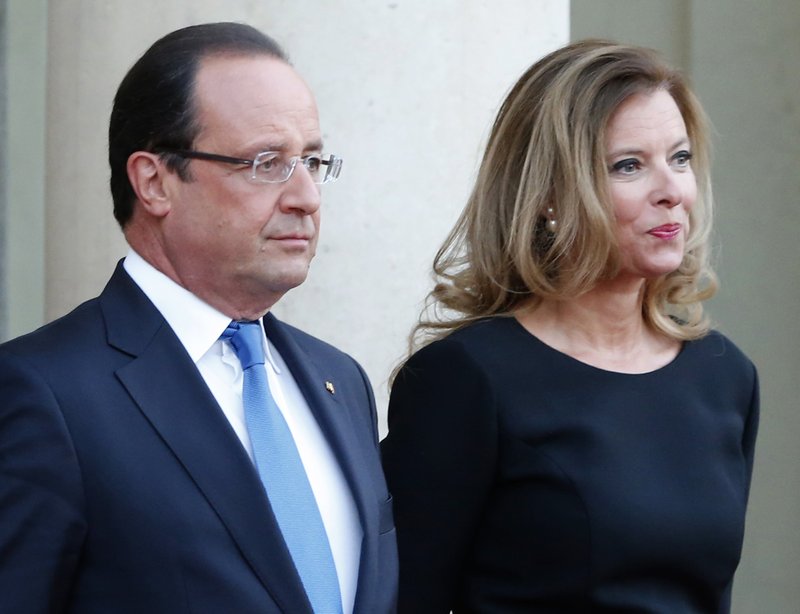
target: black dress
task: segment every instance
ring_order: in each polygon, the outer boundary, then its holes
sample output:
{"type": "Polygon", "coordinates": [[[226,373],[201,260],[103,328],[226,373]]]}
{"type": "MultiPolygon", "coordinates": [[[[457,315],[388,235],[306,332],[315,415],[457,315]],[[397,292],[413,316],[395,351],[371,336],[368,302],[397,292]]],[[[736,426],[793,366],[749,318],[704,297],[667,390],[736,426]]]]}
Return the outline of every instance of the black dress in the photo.
{"type": "Polygon", "coordinates": [[[686,344],[670,364],[646,374],[622,374],[588,366],[542,343],[511,317],[482,320],[422,349],[404,366],[393,387],[389,409],[389,434],[382,444],[384,466],[394,503],[400,558],[400,613],[459,612],[728,613],[733,574],[740,557],[758,414],[758,384],[755,366],[720,332],[686,344]]]}

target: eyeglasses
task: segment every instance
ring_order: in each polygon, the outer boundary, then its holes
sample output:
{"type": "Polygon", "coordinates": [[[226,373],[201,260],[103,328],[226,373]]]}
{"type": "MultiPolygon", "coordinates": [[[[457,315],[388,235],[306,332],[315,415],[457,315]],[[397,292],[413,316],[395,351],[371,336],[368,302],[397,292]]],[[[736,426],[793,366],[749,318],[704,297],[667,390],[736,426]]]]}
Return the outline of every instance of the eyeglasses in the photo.
{"type": "Polygon", "coordinates": [[[217,154],[196,151],[165,148],[159,148],[157,153],[168,153],[189,159],[197,159],[251,167],[250,180],[256,183],[282,183],[288,181],[296,167],[298,160],[304,166],[315,184],[320,185],[335,181],[340,175],[343,159],[331,154],[325,155],[296,156],[289,158],[283,158],[280,152],[269,151],[260,153],[253,159],[236,158],[217,154]]]}

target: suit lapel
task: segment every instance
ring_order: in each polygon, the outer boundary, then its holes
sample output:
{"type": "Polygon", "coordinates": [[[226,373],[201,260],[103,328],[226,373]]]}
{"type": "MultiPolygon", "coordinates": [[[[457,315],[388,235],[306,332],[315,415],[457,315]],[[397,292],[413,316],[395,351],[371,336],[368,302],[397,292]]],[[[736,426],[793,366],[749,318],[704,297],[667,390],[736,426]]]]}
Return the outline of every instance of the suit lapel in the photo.
{"type": "Polygon", "coordinates": [[[195,366],[174,333],[151,303],[119,265],[101,298],[101,304],[106,320],[109,343],[132,356],[131,362],[117,372],[117,376],[138,407],[174,454],[214,509],[256,574],[283,611],[311,613],[311,609],[254,467],[195,366]]]}
{"type": "Polygon", "coordinates": [[[367,578],[368,572],[373,566],[368,563],[373,559],[375,545],[370,536],[377,536],[379,532],[375,497],[363,467],[367,461],[361,455],[362,443],[356,437],[357,430],[351,421],[351,413],[327,387],[328,382],[336,386],[336,377],[298,345],[287,328],[270,314],[264,316],[264,325],[267,336],[277,349],[291,372],[330,445],[347,481],[354,499],[363,531],[363,537],[356,603],[358,609],[359,593],[372,584],[378,578],[367,578]]]}

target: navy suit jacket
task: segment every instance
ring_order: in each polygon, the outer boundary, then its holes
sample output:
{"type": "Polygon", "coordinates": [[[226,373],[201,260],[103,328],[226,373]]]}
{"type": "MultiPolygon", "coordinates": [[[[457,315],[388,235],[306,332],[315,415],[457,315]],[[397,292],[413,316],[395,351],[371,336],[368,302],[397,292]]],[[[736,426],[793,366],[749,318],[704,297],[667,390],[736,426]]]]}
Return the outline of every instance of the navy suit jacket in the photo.
{"type": "MultiPolygon", "coordinates": [[[[0,612],[34,614],[39,612],[122,613],[301,613],[312,612],[254,466],[184,348],[164,319],[119,264],[103,293],[62,318],[30,334],[0,346],[0,612]]],[[[266,332],[286,362],[334,451],[352,492],[364,533],[354,612],[372,614],[394,611],[397,586],[396,544],[389,497],[379,463],[374,399],[366,375],[352,358],[269,315],[264,318],[266,332]],[[326,381],[334,384],[335,392],[326,391],[326,381]]]]}

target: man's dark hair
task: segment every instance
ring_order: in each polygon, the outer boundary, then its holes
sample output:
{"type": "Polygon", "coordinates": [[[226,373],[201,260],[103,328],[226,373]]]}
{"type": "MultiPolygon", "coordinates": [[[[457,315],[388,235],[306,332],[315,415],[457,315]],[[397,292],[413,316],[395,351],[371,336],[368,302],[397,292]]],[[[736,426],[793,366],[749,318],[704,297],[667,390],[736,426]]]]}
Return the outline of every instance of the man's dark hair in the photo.
{"type": "MultiPolygon", "coordinates": [[[[168,34],[153,44],[133,66],[120,84],[115,97],[109,125],[109,143],[110,185],[114,206],[114,216],[123,228],[132,216],[135,194],[128,179],[126,167],[129,156],[136,151],[157,151],[161,148],[190,149],[200,129],[196,121],[196,110],[193,98],[195,79],[201,60],[209,56],[230,55],[267,55],[288,63],[288,58],[283,50],[274,40],[252,27],[237,23],[210,23],[183,28],[168,34]]],[[[187,161],[173,154],[162,154],[168,166],[185,179],[187,175],[187,161]]]]}

